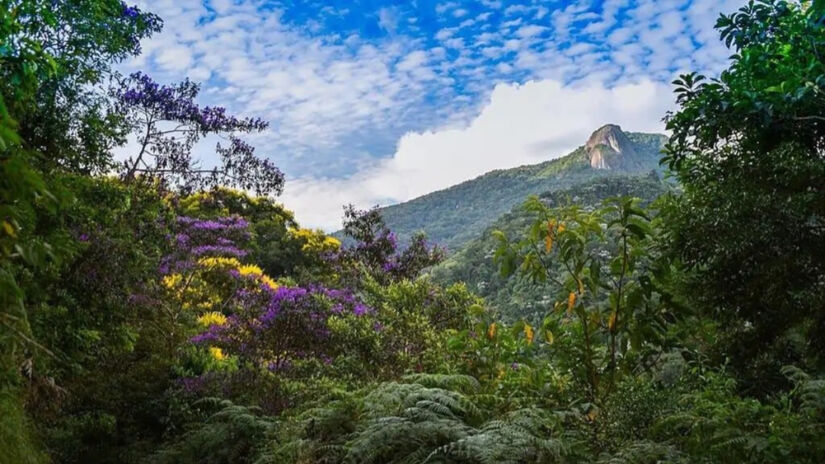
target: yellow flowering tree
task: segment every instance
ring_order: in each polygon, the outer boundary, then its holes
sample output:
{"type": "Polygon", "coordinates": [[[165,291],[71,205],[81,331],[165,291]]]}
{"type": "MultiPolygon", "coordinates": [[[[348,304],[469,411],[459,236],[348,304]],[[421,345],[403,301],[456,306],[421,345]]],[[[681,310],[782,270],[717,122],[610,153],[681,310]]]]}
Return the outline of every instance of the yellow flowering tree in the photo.
{"type": "MultiPolygon", "coordinates": [[[[275,291],[279,285],[257,265],[244,263],[242,259],[248,254],[243,246],[248,238],[248,222],[241,217],[233,216],[210,219],[197,219],[185,216],[177,218],[178,232],[174,239],[174,252],[164,258],[161,268],[161,284],[172,307],[171,311],[178,319],[195,321],[201,330],[214,326],[225,325],[232,310],[232,303],[241,295],[251,292],[275,291]]],[[[217,362],[226,359],[227,355],[218,347],[208,347],[207,351],[217,362]]]]}
{"type": "Polygon", "coordinates": [[[336,251],[341,247],[341,242],[336,238],[325,234],[321,231],[302,228],[291,228],[288,233],[293,239],[298,240],[301,244],[301,250],[306,253],[322,254],[336,251]]]}

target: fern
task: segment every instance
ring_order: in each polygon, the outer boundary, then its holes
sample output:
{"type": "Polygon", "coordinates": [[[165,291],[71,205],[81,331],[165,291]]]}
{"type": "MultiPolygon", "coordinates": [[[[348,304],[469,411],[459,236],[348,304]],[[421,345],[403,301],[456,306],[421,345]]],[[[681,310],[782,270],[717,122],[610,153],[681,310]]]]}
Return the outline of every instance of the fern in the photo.
{"type": "Polygon", "coordinates": [[[285,441],[273,447],[260,462],[386,463],[390,464],[437,463],[558,462],[569,455],[577,442],[574,435],[561,433],[561,418],[555,414],[529,409],[515,411],[498,418],[491,418],[492,413],[479,407],[472,393],[479,389],[475,378],[463,376],[418,374],[406,377],[400,382],[387,382],[340,400],[328,401],[321,407],[310,410],[295,419],[301,426],[291,428],[292,432],[300,430],[297,436],[285,436],[285,441]],[[350,425],[338,427],[339,434],[328,433],[332,428],[328,421],[341,421],[350,425]]]}
{"type": "Polygon", "coordinates": [[[207,464],[220,464],[249,463],[254,462],[261,448],[272,434],[275,424],[274,420],[261,414],[258,408],[237,405],[228,400],[204,399],[194,404],[199,407],[218,408],[204,423],[186,433],[177,440],[156,453],[150,462],[155,463],[188,463],[195,462],[207,464]]]}
{"type": "Polygon", "coordinates": [[[825,386],[825,379],[815,379],[802,370],[794,366],[787,366],[782,368],[782,372],[794,385],[794,395],[798,398],[800,411],[812,417],[818,417],[820,420],[825,418],[825,386]]]}
{"type": "Polygon", "coordinates": [[[403,377],[404,382],[418,384],[426,387],[452,390],[466,394],[471,394],[477,392],[480,386],[478,380],[471,376],[465,375],[431,374],[414,374],[403,377]]]}

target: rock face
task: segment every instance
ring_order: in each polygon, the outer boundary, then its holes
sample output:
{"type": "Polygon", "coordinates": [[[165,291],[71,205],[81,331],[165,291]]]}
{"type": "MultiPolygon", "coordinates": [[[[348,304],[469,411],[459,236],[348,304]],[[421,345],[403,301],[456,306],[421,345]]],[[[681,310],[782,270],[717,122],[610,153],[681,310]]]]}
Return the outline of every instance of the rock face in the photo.
{"type": "Polygon", "coordinates": [[[609,124],[600,128],[593,133],[585,145],[586,153],[589,158],[590,164],[593,169],[617,169],[630,168],[634,163],[638,156],[631,142],[618,125],[609,124]]]}

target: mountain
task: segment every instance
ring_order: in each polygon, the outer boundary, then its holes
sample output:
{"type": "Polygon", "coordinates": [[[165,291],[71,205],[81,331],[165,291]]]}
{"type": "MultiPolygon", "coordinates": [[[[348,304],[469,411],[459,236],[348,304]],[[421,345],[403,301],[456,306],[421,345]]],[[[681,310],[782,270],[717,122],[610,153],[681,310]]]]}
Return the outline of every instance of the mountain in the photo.
{"type": "Polygon", "coordinates": [[[505,170],[496,170],[446,189],[434,192],[407,202],[382,208],[382,214],[389,227],[398,234],[400,240],[405,241],[421,230],[432,240],[447,247],[451,251],[457,250],[529,195],[555,191],[571,187],[593,179],[621,174],[643,173],[660,170],[658,162],[666,137],[658,134],[626,133],[617,125],[608,124],[595,131],[585,144],[565,156],[534,165],[527,165],[505,170]]]}
{"type": "MultiPolygon", "coordinates": [[[[492,232],[499,229],[512,239],[522,236],[535,219],[520,203],[495,221],[471,240],[459,251],[451,255],[443,262],[428,272],[435,281],[443,283],[465,282],[470,290],[483,297],[489,306],[499,311],[501,318],[510,321],[522,318],[535,321],[545,314],[548,305],[552,304],[553,288],[538,286],[516,275],[506,278],[502,277],[493,261],[493,256],[497,243],[492,232]]],[[[670,189],[672,185],[662,181],[655,172],[641,175],[621,174],[594,178],[567,189],[546,192],[538,196],[542,201],[551,206],[574,203],[583,206],[594,206],[611,197],[626,195],[641,198],[647,203],[670,189]]]]}
{"type": "Polygon", "coordinates": [[[636,150],[633,143],[618,125],[608,124],[595,131],[585,144],[585,148],[591,168],[599,170],[634,170],[639,168],[644,164],[644,160],[636,150]]]}

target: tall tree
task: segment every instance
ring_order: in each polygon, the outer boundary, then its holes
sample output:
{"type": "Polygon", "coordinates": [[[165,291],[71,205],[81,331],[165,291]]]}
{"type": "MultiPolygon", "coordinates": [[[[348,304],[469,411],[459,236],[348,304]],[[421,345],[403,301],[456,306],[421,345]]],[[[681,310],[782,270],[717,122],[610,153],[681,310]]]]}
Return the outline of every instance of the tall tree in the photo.
{"type": "Polygon", "coordinates": [[[47,240],[35,231],[37,208],[54,208],[70,197],[48,181],[52,167],[85,167],[86,172],[101,168],[108,156],[102,153],[115,133],[106,128],[109,116],[92,89],[104,79],[112,64],[139,51],[139,40],[160,29],[160,19],[116,0],[50,1],[44,0],[0,0],[0,443],[0,462],[36,462],[39,456],[28,444],[18,391],[24,357],[44,351],[42,346],[32,338],[22,289],[18,278],[23,269],[43,267],[48,260],[62,257],[68,244],[66,239],[47,240]]]}
{"type": "Polygon", "coordinates": [[[278,194],[282,191],[284,176],[269,160],[256,157],[253,147],[237,137],[236,133],[260,132],[268,127],[268,123],[258,118],[238,118],[228,114],[223,107],[201,107],[194,101],[200,90],[200,85],[187,80],[174,85],[160,85],[143,73],[133,73],[111,91],[117,102],[118,113],[124,116],[128,130],[137,134],[138,151],[124,162],[123,175],[128,182],[141,174],[164,180],[168,184],[189,191],[222,185],[251,190],[260,195],[273,193],[278,194]],[[212,168],[202,166],[192,158],[192,150],[203,137],[211,134],[228,135],[228,144],[218,144],[216,151],[220,157],[220,165],[212,168]]]}
{"type": "Polygon", "coordinates": [[[728,339],[723,353],[742,370],[752,373],[745,381],[755,388],[766,387],[771,378],[780,379],[778,365],[805,359],[820,361],[825,343],[825,181],[825,27],[822,6],[781,0],[753,0],[734,14],[720,17],[716,25],[725,44],[734,52],[730,66],[715,80],[696,74],[683,75],[675,81],[678,110],[666,116],[667,127],[672,133],[664,158],[684,186],[684,194],[672,202],[668,218],[672,226],[673,248],[693,273],[689,283],[696,301],[725,325],[728,339]]]}

